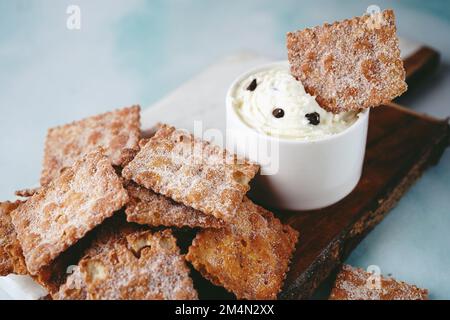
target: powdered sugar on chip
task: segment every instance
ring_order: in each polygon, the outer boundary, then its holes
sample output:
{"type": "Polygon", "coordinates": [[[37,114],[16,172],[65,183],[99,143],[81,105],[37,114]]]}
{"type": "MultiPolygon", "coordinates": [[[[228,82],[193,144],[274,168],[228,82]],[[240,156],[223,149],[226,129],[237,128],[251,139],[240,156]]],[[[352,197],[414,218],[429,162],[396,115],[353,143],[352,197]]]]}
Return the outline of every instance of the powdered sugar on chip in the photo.
{"type": "Polygon", "coordinates": [[[141,231],[145,229],[138,225],[127,222],[124,214],[120,212],[105,220],[102,224],[98,226],[76,244],[62,254],[53,262],[51,266],[45,268],[45,272],[40,272],[37,281],[47,288],[51,294],[54,300],[82,300],[87,299],[87,293],[85,283],[80,271],[79,264],[82,259],[102,253],[113,250],[117,244],[125,243],[126,236],[134,232],[141,231]],[[68,268],[72,270],[71,274],[67,273],[68,268]]]}
{"type": "Polygon", "coordinates": [[[392,10],[387,10],[382,12],[324,25],[287,34],[288,57],[290,62],[292,75],[301,81],[306,91],[315,97],[321,107],[333,113],[377,106],[390,101],[406,91],[405,72],[396,35],[395,17],[392,10]]]}
{"type": "Polygon", "coordinates": [[[211,215],[207,215],[201,212],[174,201],[162,195],[157,194],[150,190],[139,186],[134,183],[129,183],[126,188],[130,197],[130,201],[127,205],[126,209],[127,221],[151,226],[188,227],[192,228],[196,227],[205,228],[219,228],[224,226],[224,222],[211,215]]]}
{"type": "Polygon", "coordinates": [[[142,148],[133,160],[123,169],[122,174],[124,178],[134,181],[140,185],[171,198],[177,202],[181,203],[207,214],[213,215],[217,218],[229,221],[235,216],[236,211],[249,188],[249,182],[256,174],[259,169],[258,165],[238,158],[217,146],[212,145],[193,136],[183,130],[178,130],[167,125],[162,125],[157,132],[142,148]]]}
{"type": "Polygon", "coordinates": [[[128,160],[131,154],[138,149],[138,144],[140,137],[140,106],[133,106],[131,107],[117,110],[88,118],[62,126],[49,129],[46,141],[44,155],[43,168],[41,176],[41,185],[47,184],[61,173],[64,168],[72,166],[75,161],[86,154],[100,147],[104,148],[104,153],[109,157],[113,165],[122,165],[124,161],[128,160]]]}
{"type": "Polygon", "coordinates": [[[0,202],[0,276],[5,276],[12,273],[17,274],[27,274],[26,267],[21,247],[16,234],[14,226],[11,220],[10,213],[18,207],[22,203],[19,201],[15,202],[0,202]]]}
{"type": "Polygon", "coordinates": [[[81,273],[87,293],[87,298],[97,300],[152,299],[165,299],[169,300],[188,299],[197,299],[197,293],[193,287],[193,283],[189,275],[189,270],[183,257],[179,252],[175,239],[172,235],[170,230],[164,230],[153,234],[149,231],[141,231],[133,232],[109,246],[105,247],[96,254],[88,254],[79,264],[81,273]]]}
{"type": "Polygon", "coordinates": [[[56,179],[32,197],[25,203],[10,214],[23,250],[28,270],[31,274],[37,274],[41,268],[48,265],[61,253],[80,239],[89,231],[105,219],[124,206],[128,200],[128,196],[119,178],[116,174],[108,158],[99,150],[95,150],[76,162],[72,167],[67,169],[56,179]]]}
{"type": "Polygon", "coordinates": [[[293,254],[298,237],[298,232],[289,226],[283,224],[270,212],[261,207],[254,204],[246,197],[238,210],[239,217],[235,222],[222,229],[205,229],[198,233],[192,244],[186,257],[201,274],[213,283],[224,287],[235,294],[238,299],[276,299],[287,273],[291,256],[293,254]]]}

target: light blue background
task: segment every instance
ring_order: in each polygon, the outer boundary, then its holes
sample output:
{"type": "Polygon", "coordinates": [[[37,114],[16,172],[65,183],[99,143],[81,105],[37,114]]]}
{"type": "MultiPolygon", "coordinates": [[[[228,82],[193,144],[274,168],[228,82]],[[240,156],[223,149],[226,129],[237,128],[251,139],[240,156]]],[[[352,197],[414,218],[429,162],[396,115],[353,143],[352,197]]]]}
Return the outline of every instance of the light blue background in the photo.
{"type": "MultiPolygon", "coordinates": [[[[216,60],[240,50],[248,50],[277,59],[285,58],[285,32],[362,14],[370,4],[377,4],[383,8],[391,7],[396,10],[399,34],[404,37],[426,43],[440,50],[443,58],[443,65],[439,73],[414,92],[410,92],[401,102],[416,110],[442,117],[450,116],[450,1],[269,1],[203,1],[21,0],[0,0],[0,200],[12,199],[14,189],[35,185],[39,179],[44,140],[47,128],[118,107],[138,103],[144,106],[150,105],[216,60]],[[80,32],[66,29],[66,9],[71,3],[81,6],[82,23],[80,32]]],[[[438,166],[431,169],[413,187],[389,215],[354,251],[348,262],[365,268],[372,264],[380,266],[382,272],[430,289],[432,298],[450,298],[450,152],[446,151],[438,166]]]]}

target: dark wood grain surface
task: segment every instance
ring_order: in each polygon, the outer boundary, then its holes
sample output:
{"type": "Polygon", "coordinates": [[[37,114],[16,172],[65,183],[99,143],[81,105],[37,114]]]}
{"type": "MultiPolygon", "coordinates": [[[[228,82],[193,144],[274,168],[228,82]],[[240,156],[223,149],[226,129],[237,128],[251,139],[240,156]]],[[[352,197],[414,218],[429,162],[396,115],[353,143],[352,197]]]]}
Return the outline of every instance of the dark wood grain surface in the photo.
{"type": "Polygon", "coordinates": [[[404,61],[404,66],[407,71],[407,83],[409,87],[409,91],[413,89],[436,71],[440,63],[440,54],[432,48],[426,47],[422,47],[406,59],[404,61]]]}

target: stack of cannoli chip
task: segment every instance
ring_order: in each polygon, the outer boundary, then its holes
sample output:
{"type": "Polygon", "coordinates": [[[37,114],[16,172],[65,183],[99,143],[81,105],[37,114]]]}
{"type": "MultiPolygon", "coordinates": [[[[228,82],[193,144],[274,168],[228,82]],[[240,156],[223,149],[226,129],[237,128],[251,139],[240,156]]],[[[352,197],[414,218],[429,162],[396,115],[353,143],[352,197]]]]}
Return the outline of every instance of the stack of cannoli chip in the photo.
{"type": "Polygon", "coordinates": [[[258,172],[259,166],[200,139],[183,130],[162,124],[152,137],[140,139],[139,107],[131,107],[93,117],[49,130],[45,148],[43,173],[40,187],[16,191],[16,195],[27,199],[22,201],[2,203],[0,207],[0,275],[12,273],[29,275],[47,289],[52,299],[198,299],[198,295],[190,275],[189,263],[214,284],[222,286],[242,299],[274,299],[281,289],[297,239],[298,233],[278,220],[273,214],[254,204],[245,196],[250,187],[249,182],[258,172]],[[188,251],[188,261],[178,248],[177,241],[189,241],[181,244],[183,248],[189,247],[190,240],[176,238],[176,229],[192,229],[198,234],[188,251]],[[236,269],[236,264],[224,263],[222,268],[214,268],[218,260],[227,261],[245,256],[241,270],[236,269]],[[213,253],[211,245],[218,246],[213,253]]]}

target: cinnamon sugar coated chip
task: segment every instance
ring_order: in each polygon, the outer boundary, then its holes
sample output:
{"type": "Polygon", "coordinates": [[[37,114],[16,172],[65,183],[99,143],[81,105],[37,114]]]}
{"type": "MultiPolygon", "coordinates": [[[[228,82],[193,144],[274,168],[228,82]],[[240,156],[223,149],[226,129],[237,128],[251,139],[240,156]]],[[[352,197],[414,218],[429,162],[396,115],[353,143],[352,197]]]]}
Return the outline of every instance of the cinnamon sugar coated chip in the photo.
{"type": "Polygon", "coordinates": [[[330,297],[331,300],[424,300],[428,299],[428,291],[406,283],[391,278],[387,278],[379,276],[378,280],[370,273],[358,268],[354,268],[348,265],[344,265],[338,275],[330,297]]]}
{"type": "Polygon", "coordinates": [[[218,147],[194,137],[183,130],[179,130],[167,125],[162,125],[156,133],[142,148],[133,160],[123,169],[122,174],[124,178],[134,181],[140,185],[171,198],[178,202],[207,214],[213,215],[217,218],[229,221],[235,216],[236,211],[249,188],[249,182],[257,173],[259,166],[237,157],[218,147]]]}
{"type": "Polygon", "coordinates": [[[88,118],[65,125],[49,129],[45,145],[43,168],[41,176],[41,185],[45,185],[58,176],[64,168],[72,166],[75,161],[89,152],[94,150],[99,147],[103,148],[105,153],[110,159],[113,165],[121,166],[123,162],[128,160],[133,151],[138,149],[138,144],[140,137],[140,106],[133,106],[131,107],[117,110],[88,118]]]}
{"type": "Polygon", "coordinates": [[[96,245],[96,249],[91,250],[80,262],[74,273],[69,277],[67,283],[61,287],[60,292],[54,297],[68,299],[109,300],[144,299],[165,299],[169,300],[188,299],[197,299],[197,293],[194,288],[187,265],[176,244],[176,240],[172,235],[170,230],[164,230],[153,234],[149,231],[130,230],[120,236],[114,236],[105,242],[96,245]]]}
{"type": "Polygon", "coordinates": [[[185,227],[216,228],[224,227],[224,222],[211,215],[207,215],[201,212],[181,204],[177,203],[170,199],[162,195],[157,194],[150,190],[132,183],[126,187],[131,201],[127,204],[126,213],[128,221],[151,226],[185,227]]]}
{"type": "Polygon", "coordinates": [[[205,229],[198,233],[191,246],[186,257],[202,275],[216,285],[222,286],[235,294],[238,299],[276,299],[282,287],[298,237],[298,232],[287,225],[283,225],[272,213],[257,205],[245,198],[238,211],[239,221],[222,229],[205,229]]]}
{"type": "Polygon", "coordinates": [[[23,189],[15,191],[15,195],[19,197],[22,197],[27,198],[31,197],[35,194],[39,192],[40,188],[41,187],[36,187],[38,188],[31,188],[23,189]]]}
{"type": "Polygon", "coordinates": [[[60,285],[56,292],[53,292],[52,297],[55,300],[84,300],[88,299],[88,295],[85,281],[79,266],[80,260],[113,250],[115,245],[116,245],[127,238],[125,237],[133,232],[142,231],[141,227],[136,225],[127,223],[124,216],[120,213],[115,215],[104,222],[93,231],[93,239],[89,246],[84,251],[81,257],[72,268],[72,273],[68,275],[64,283],[60,285]]]}
{"type": "Polygon", "coordinates": [[[72,267],[78,264],[81,259],[86,253],[86,251],[92,248],[94,238],[95,238],[105,229],[109,229],[114,226],[116,230],[121,226],[115,222],[118,221],[122,221],[126,223],[124,216],[120,213],[116,213],[111,217],[104,220],[101,224],[90,231],[81,239],[62,253],[54,260],[49,265],[42,268],[39,271],[36,275],[32,275],[33,279],[46,289],[54,300],[54,295],[59,291],[60,287],[68,281],[67,278],[71,273],[72,267]]]}
{"type": "Polygon", "coordinates": [[[21,247],[11,220],[10,213],[18,207],[22,202],[0,202],[0,276],[5,276],[9,274],[27,274],[26,267],[21,247]]]}
{"type": "Polygon", "coordinates": [[[169,229],[153,234],[147,231],[130,234],[127,238],[128,245],[116,246],[112,252],[107,252],[83,261],[80,265],[81,271],[85,279],[89,298],[94,299],[163,299],[167,300],[192,299],[197,299],[197,293],[193,287],[193,283],[189,275],[189,270],[183,257],[179,252],[175,239],[169,229]]]}
{"type": "Polygon", "coordinates": [[[11,213],[12,221],[16,229],[24,254],[28,271],[32,274],[36,274],[43,267],[48,265],[61,253],[80,239],[89,231],[105,219],[124,206],[128,200],[128,196],[119,178],[116,174],[108,158],[99,150],[95,150],[76,162],[72,167],[67,169],[56,179],[11,213]]]}
{"type": "Polygon", "coordinates": [[[292,75],[301,81],[306,91],[315,97],[321,107],[335,113],[363,108],[374,107],[390,101],[406,91],[405,72],[401,58],[396,31],[394,12],[390,9],[382,12],[324,25],[287,34],[288,57],[290,62],[292,75]]]}

